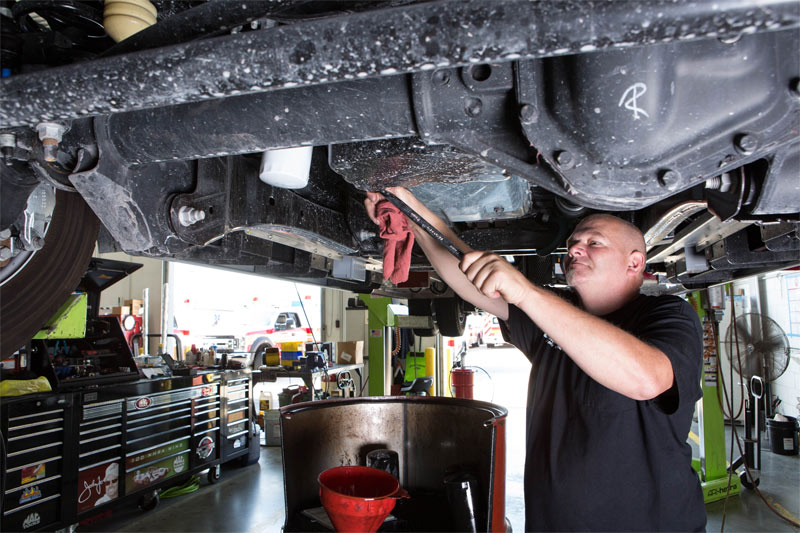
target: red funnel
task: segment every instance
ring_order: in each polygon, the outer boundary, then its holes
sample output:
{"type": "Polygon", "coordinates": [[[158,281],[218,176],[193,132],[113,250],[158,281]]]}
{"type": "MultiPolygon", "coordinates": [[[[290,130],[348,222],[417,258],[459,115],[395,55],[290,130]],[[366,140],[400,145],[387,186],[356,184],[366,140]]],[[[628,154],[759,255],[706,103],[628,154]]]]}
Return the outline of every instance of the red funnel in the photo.
{"type": "Polygon", "coordinates": [[[340,533],[373,532],[377,530],[394,507],[397,498],[407,498],[408,494],[391,474],[377,469],[359,466],[344,466],[329,469],[321,473],[318,478],[321,502],[333,524],[336,531],[340,533]]]}

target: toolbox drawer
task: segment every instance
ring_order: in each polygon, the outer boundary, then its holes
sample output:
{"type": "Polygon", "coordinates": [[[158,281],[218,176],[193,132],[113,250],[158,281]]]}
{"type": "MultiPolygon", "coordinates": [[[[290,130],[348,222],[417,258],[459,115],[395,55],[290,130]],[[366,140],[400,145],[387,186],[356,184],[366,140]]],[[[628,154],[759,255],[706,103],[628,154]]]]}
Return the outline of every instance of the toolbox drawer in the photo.
{"type": "Polygon", "coordinates": [[[6,484],[7,490],[9,490],[55,476],[63,474],[62,470],[63,466],[62,458],[59,449],[57,454],[52,454],[45,458],[18,465],[13,465],[9,462],[6,472],[6,484]]]}
{"type": "Polygon", "coordinates": [[[121,427],[117,430],[109,433],[107,432],[85,435],[81,434],[79,445],[79,456],[86,457],[89,455],[95,455],[89,452],[97,452],[114,448],[122,445],[122,432],[121,427]]]}
{"type": "Polygon", "coordinates": [[[19,418],[26,418],[32,415],[34,416],[51,414],[55,410],[63,412],[64,408],[71,406],[71,396],[60,394],[49,394],[35,399],[26,399],[26,401],[17,401],[9,402],[8,413],[9,421],[9,425],[19,418]]]}
{"type": "Polygon", "coordinates": [[[247,405],[234,409],[228,409],[227,422],[229,424],[245,419],[249,416],[249,409],[247,405]]]}
{"type": "Polygon", "coordinates": [[[79,426],[79,458],[78,463],[80,469],[86,469],[98,463],[107,463],[119,458],[122,448],[123,426],[122,421],[123,399],[85,404],[82,411],[83,421],[79,426]]]}
{"type": "Polygon", "coordinates": [[[90,465],[100,462],[112,460],[120,455],[122,448],[122,443],[117,443],[108,446],[90,450],[84,452],[79,455],[79,468],[83,468],[90,465]]]}
{"type": "Polygon", "coordinates": [[[123,404],[122,400],[114,400],[110,401],[84,404],[82,412],[82,420],[85,422],[94,420],[111,418],[116,417],[121,417],[123,404]]]}
{"type": "Polygon", "coordinates": [[[192,415],[195,426],[208,420],[214,419],[218,419],[220,415],[221,403],[218,396],[216,398],[205,400],[195,402],[192,409],[192,415]]]}
{"type": "Polygon", "coordinates": [[[198,466],[213,462],[219,458],[220,450],[220,433],[219,428],[212,428],[212,429],[194,433],[192,440],[192,444],[191,448],[193,451],[191,458],[192,462],[192,467],[198,466]]]}
{"type": "Polygon", "coordinates": [[[235,454],[242,453],[248,449],[249,439],[249,431],[246,430],[242,432],[229,435],[223,440],[223,460],[235,454]]]}
{"type": "Polygon", "coordinates": [[[10,418],[7,433],[7,449],[10,456],[17,452],[50,444],[63,441],[64,415],[63,409],[49,412],[10,418]]]}
{"type": "Polygon", "coordinates": [[[16,510],[28,505],[45,500],[54,496],[58,496],[61,491],[61,486],[62,482],[61,475],[49,476],[24,485],[6,490],[4,494],[3,502],[5,515],[11,514],[16,510]]]}
{"type": "Polygon", "coordinates": [[[61,520],[60,513],[61,501],[60,494],[56,494],[19,507],[11,511],[4,512],[2,523],[4,531],[31,531],[46,528],[48,525],[57,523],[61,520]]]}
{"type": "Polygon", "coordinates": [[[196,434],[210,430],[215,429],[219,429],[220,425],[220,418],[216,417],[203,421],[195,423],[194,428],[194,434],[196,434]]]}
{"type": "Polygon", "coordinates": [[[236,400],[241,400],[246,401],[248,397],[248,392],[245,388],[245,390],[229,391],[227,392],[226,397],[228,400],[228,404],[230,404],[236,400]]]}
{"type": "Polygon", "coordinates": [[[171,418],[185,414],[191,414],[191,401],[187,401],[179,402],[146,411],[128,413],[127,422],[127,428],[130,429],[151,424],[156,421],[171,418]]]}

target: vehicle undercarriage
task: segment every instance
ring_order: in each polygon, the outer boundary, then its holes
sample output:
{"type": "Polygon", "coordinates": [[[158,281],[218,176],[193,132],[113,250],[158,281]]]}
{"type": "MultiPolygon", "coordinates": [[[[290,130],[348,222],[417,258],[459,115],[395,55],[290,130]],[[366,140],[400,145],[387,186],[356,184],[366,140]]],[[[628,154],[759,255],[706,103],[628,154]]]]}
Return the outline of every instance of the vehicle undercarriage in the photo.
{"type": "Polygon", "coordinates": [[[102,251],[208,264],[326,286],[412,298],[416,312],[433,312],[446,335],[462,330],[464,306],[434,274],[421,253],[415,253],[409,283],[398,288],[382,282],[380,240],[363,207],[364,192],[404,185],[443,216],[469,245],[507,255],[535,282],[558,283],[565,239],[580,217],[595,211],[616,213],[643,229],[648,247],[648,284],[654,291],[704,286],[800,263],[800,2],[783,0],[691,2],[466,0],[321,2],[317,1],[223,2],[155,1],[159,22],[116,45],[103,32],[100,2],[3,2],[0,138],[2,329],[2,355],[15,350],[55,311],[76,284],[97,242],[102,251]],[[258,179],[264,152],[313,146],[307,184],[297,190],[270,185],[258,179]]]}

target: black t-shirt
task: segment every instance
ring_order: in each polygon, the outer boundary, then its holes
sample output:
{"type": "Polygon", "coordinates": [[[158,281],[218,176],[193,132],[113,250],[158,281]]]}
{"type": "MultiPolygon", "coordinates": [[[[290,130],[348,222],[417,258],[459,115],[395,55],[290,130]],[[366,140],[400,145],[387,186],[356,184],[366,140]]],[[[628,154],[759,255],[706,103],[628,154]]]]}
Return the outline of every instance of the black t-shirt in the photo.
{"type": "MultiPolygon", "coordinates": [[[[618,326],[665,353],[672,365],[675,381],[673,388],[652,401],[636,401],[602,386],[585,373],[517,307],[510,305],[508,321],[500,323],[505,338],[525,353],[532,363],[528,394],[525,483],[526,531],[704,531],[706,520],[705,508],[698,477],[691,465],[691,448],[686,441],[690,430],[695,403],[701,397],[702,333],[698,317],[690,305],[676,296],[639,296],[620,309],[602,318],[618,326]]],[[[573,302],[573,294],[565,292],[562,296],[573,302]]]]}

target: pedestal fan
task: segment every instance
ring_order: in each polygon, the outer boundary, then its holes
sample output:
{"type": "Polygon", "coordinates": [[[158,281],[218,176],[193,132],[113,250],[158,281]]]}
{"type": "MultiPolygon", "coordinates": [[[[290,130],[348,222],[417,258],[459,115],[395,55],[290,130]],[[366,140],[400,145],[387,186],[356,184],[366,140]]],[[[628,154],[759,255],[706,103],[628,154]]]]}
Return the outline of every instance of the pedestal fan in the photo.
{"type": "Polygon", "coordinates": [[[763,397],[766,417],[772,416],[771,388],[770,384],[781,376],[788,366],[790,358],[790,348],[788,339],[784,332],[776,322],[768,317],[757,313],[749,313],[736,318],[727,330],[724,343],[734,368],[744,381],[748,394],[745,410],[745,454],[736,459],[730,467],[735,470],[744,463],[748,467],[739,475],[742,485],[748,488],[758,485],[758,475],[761,460],[760,425],[760,404],[763,397]],[[753,479],[748,479],[746,472],[749,468],[753,479]]]}

